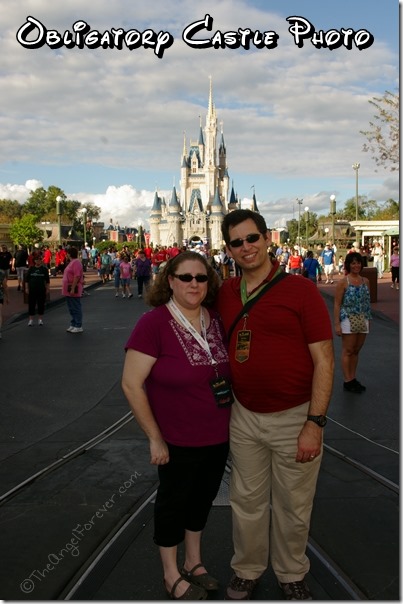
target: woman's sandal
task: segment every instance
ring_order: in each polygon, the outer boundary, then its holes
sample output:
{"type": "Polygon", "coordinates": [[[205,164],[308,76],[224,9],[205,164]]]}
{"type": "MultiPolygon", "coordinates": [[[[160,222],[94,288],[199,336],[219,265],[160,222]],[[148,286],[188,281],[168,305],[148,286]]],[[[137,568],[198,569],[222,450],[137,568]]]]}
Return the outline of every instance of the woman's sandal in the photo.
{"type": "Polygon", "coordinates": [[[183,567],[179,571],[184,579],[196,586],[200,587],[207,591],[213,591],[218,589],[219,585],[218,580],[213,577],[206,572],[195,576],[194,571],[197,569],[204,566],[201,562],[193,567],[189,572],[183,567]]]}
{"type": "Polygon", "coordinates": [[[171,590],[168,590],[164,582],[165,587],[170,598],[174,600],[203,600],[207,599],[207,591],[199,586],[193,584],[189,585],[188,589],[180,596],[175,596],[175,592],[177,587],[181,581],[186,581],[186,579],[182,576],[177,579],[173,585],[171,590]]]}

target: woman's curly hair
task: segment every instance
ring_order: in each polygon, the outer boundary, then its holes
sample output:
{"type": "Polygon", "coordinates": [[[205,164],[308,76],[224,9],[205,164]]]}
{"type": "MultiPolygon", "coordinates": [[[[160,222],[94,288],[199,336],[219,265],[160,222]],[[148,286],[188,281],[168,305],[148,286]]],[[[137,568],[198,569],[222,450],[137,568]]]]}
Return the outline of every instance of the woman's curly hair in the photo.
{"type": "Polygon", "coordinates": [[[357,252],[351,252],[346,255],[344,266],[346,272],[350,274],[351,268],[351,264],[354,260],[357,261],[362,264],[363,262],[361,254],[357,252]]]}
{"type": "Polygon", "coordinates": [[[201,263],[206,269],[208,278],[207,285],[207,293],[202,303],[205,306],[211,306],[215,300],[220,285],[220,281],[216,272],[210,265],[205,258],[196,252],[190,251],[185,251],[167,261],[166,265],[161,269],[157,275],[155,280],[149,289],[146,295],[146,302],[150,305],[154,307],[160,306],[168,302],[172,295],[172,290],[170,287],[168,277],[176,274],[180,265],[184,262],[188,260],[201,263]]]}

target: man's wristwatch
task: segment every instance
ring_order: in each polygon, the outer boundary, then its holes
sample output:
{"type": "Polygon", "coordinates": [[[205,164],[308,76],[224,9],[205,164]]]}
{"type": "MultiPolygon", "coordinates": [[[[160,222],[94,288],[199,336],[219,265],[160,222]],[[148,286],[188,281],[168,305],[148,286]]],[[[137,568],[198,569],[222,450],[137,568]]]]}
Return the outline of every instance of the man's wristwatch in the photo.
{"type": "Polygon", "coordinates": [[[317,424],[318,426],[323,427],[326,425],[327,421],[327,420],[326,416],[322,415],[308,415],[307,417],[307,421],[311,421],[317,424]]]}

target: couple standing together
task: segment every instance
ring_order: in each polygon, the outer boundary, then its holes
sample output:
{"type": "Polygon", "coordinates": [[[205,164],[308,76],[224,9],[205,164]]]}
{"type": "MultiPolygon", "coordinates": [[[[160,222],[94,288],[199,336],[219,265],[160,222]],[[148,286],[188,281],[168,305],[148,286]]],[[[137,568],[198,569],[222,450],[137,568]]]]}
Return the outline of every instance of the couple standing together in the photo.
{"type": "Polygon", "coordinates": [[[311,511],[322,454],[323,430],[332,388],[334,367],[331,324],[327,309],[314,284],[307,279],[285,274],[267,252],[267,228],[263,216],[248,210],[235,210],[224,217],[222,230],[228,253],[242,269],[242,274],[219,285],[217,274],[203,258],[193,252],[185,252],[170,260],[158,276],[149,294],[148,303],[154,308],[139,319],[127,343],[122,386],[137,421],[149,439],[151,463],[158,465],[159,483],[154,516],[154,541],[159,547],[163,568],[165,588],[171,599],[201,600],[218,587],[218,580],[209,574],[202,561],[201,538],[212,503],[218,491],[229,449],[232,462],[230,497],[232,512],[234,553],[231,562],[233,574],[224,598],[235,600],[250,599],[254,588],[270,562],[286,599],[313,599],[304,578],[310,568],[306,551],[311,511]],[[289,363],[278,363],[275,359],[287,359],[291,353],[298,361],[289,372],[289,363]],[[178,567],[177,548],[184,541],[184,565],[178,567]]]}

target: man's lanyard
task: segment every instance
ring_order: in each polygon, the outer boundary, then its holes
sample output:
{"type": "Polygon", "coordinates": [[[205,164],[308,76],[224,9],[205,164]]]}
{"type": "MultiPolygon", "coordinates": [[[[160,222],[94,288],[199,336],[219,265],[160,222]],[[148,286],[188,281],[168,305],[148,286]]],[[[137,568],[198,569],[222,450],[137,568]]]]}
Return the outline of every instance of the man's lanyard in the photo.
{"type": "Polygon", "coordinates": [[[247,290],[247,286],[246,282],[244,278],[241,279],[241,287],[240,285],[241,293],[241,299],[244,306],[250,300],[251,300],[269,283],[281,272],[283,272],[278,262],[275,262],[273,267],[268,275],[257,288],[254,289],[248,297],[247,290]]]}
{"type": "Polygon", "coordinates": [[[257,300],[280,280],[288,275],[282,271],[277,261],[266,278],[249,296],[247,294],[246,283],[242,278],[241,283],[241,297],[243,304],[243,308],[227,332],[228,342],[234,329],[239,319],[243,318],[243,326],[237,333],[237,338],[235,348],[235,360],[240,363],[246,362],[249,358],[251,346],[252,331],[246,327],[250,309],[257,300]]]}
{"type": "Polygon", "coordinates": [[[168,301],[167,305],[174,316],[191,334],[205,351],[208,355],[212,365],[217,365],[217,363],[213,357],[207,340],[207,334],[204,315],[202,311],[202,307],[200,307],[200,320],[201,330],[202,334],[199,333],[176,305],[172,298],[168,301]]]}

